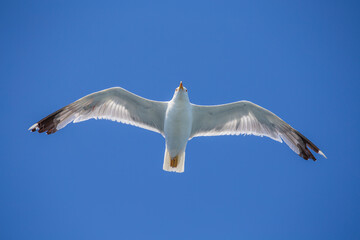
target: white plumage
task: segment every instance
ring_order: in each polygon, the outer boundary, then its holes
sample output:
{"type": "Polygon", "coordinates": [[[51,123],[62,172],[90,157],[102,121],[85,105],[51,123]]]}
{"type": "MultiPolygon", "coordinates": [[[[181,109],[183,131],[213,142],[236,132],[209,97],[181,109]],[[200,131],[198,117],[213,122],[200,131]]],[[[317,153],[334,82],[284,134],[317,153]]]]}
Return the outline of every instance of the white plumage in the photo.
{"type": "Polygon", "coordinates": [[[166,141],[163,169],[167,171],[184,172],[185,151],[188,140],[194,137],[203,136],[208,136],[250,134],[258,136],[266,136],[280,142],[284,141],[291,149],[305,159],[316,159],[307,147],[326,157],[314,144],[284,121],[271,112],[257,105],[247,101],[241,101],[222,105],[210,106],[202,106],[191,104],[188,96],[187,89],[181,84],[175,91],[173,98],[168,102],[152,101],[136,95],[119,87],[111,88],[88,95],[66,106],[41,120],[30,127],[31,131],[54,133],[72,122],[81,122],[92,118],[99,119],[107,119],[147,129],[162,134],[166,141]]]}

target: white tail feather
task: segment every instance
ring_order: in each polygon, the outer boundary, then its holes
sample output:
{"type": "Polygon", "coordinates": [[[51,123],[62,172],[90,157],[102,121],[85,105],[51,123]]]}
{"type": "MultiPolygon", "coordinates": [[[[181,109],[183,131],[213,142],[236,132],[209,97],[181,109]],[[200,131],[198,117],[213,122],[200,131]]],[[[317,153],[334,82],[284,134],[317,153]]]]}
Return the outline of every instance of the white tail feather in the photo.
{"type": "Polygon", "coordinates": [[[166,148],[164,156],[163,170],[171,172],[175,172],[180,173],[184,172],[185,156],[185,150],[181,152],[177,155],[178,157],[177,162],[178,160],[177,167],[170,167],[171,157],[167,149],[168,148],[166,148]]]}

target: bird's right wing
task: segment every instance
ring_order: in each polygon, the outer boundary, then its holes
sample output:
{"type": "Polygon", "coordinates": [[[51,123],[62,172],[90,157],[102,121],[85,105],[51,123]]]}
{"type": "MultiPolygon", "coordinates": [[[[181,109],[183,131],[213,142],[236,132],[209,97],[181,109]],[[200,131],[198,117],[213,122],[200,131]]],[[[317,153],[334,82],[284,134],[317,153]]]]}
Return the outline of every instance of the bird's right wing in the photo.
{"type": "Polygon", "coordinates": [[[30,127],[29,130],[33,131],[38,131],[39,133],[46,132],[49,134],[54,133],[73,121],[74,123],[84,121],[92,118],[97,119],[107,119],[123,123],[132,125],[153,131],[164,135],[164,120],[167,106],[167,102],[162,102],[149,100],[136,95],[120,87],[115,87],[90,94],[66,106],[44,118],[30,127]]]}
{"type": "Polygon", "coordinates": [[[310,158],[316,160],[313,155],[307,147],[324,156],[325,156],[314,144],[303,135],[273,113],[253,103],[246,101],[233,102],[235,103],[212,106],[206,106],[192,105],[193,109],[193,121],[192,130],[190,138],[200,136],[236,135],[242,134],[247,135],[266,136],[280,142],[284,141],[293,151],[306,160],[310,158]]]}

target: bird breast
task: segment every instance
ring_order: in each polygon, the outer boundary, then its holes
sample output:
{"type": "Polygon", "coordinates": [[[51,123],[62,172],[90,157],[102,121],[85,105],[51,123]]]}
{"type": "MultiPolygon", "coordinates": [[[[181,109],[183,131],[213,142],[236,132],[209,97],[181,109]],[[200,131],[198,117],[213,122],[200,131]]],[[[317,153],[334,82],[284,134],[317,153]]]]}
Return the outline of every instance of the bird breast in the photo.
{"type": "Polygon", "coordinates": [[[171,101],[168,105],[168,110],[167,108],[164,126],[164,130],[166,142],[166,146],[172,158],[175,156],[186,147],[186,144],[190,136],[192,125],[192,116],[191,103],[184,101],[171,101]]]}

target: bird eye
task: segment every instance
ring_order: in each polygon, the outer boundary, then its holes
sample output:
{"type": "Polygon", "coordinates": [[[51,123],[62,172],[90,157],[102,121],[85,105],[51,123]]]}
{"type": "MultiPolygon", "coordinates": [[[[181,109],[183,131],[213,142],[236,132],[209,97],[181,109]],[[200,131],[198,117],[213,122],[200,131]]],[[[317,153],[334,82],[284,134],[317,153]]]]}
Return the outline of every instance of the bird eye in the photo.
{"type": "Polygon", "coordinates": [[[186,91],[187,93],[187,88],[186,91]]]}

